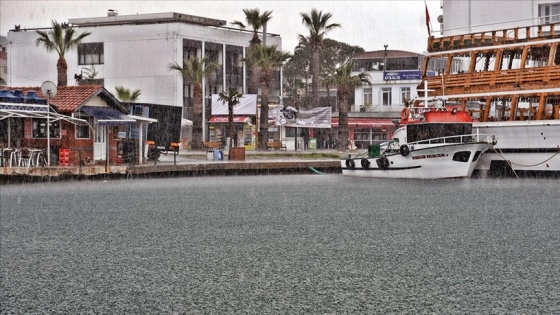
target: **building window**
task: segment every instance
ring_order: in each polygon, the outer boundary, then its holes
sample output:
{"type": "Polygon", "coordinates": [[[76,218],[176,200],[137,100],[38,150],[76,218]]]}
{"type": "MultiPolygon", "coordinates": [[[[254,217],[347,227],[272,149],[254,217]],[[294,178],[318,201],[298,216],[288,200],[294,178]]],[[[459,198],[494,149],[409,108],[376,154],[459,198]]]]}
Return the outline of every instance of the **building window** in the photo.
{"type": "Polygon", "coordinates": [[[90,130],[89,125],[75,125],[75,138],[78,139],[89,139],[90,137],[90,130]]]}
{"type": "Polygon", "coordinates": [[[390,106],[392,104],[391,89],[392,88],[381,88],[382,104],[382,105],[386,106],[390,106]]]}
{"type": "Polygon", "coordinates": [[[363,93],[363,104],[367,106],[370,106],[372,103],[372,88],[364,88],[363,93]]]}
{"type": "Polygon", "coordinates": [[[104,43],[83,43],[78,45],[78,65],[85,65],[104,64],[104,43]]]}
{"type": "Polygon", "coordinates": [[[286,135],[284,136],[289,137],[296,137],[297,131],[296,133],[297,129],[293,127],[286,127],[285,130],[286,135]]]}
{"type": "Polygon", "coordinates": [[[403,104],[403,105],[407,102],[411,100],[411,88],[409,87],[401,87],[401,104],[403,104]]]}
{"type": "MultiPolygon", "coordinates": [[[[47,119],[32,119],[32,130],[33,138],[47,138],[47,119]]],[[[51,122],[49,127],[50,137],[53,138],[58,138],[60,134],[60,127],[59,122],[51,122]]]]}
{"type": "Polygon", "coordinates": [[[542,24],[546,24],[559,22],[560,20],[560,3],[551,3],[547,4],[540,4],[539,7],[539,16],[541,23],[542,24]]]}

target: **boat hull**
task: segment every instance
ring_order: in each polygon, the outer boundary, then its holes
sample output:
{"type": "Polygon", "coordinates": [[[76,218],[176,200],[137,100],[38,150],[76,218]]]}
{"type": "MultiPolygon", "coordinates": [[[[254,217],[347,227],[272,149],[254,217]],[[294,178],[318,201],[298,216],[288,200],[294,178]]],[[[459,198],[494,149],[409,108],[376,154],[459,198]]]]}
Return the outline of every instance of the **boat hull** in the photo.
{"type": "Polygon", "coordinates": [[[347,176],[383,178],[411,178],[428,179],[451,178],[471,177],[475,168],[479,161],[482,154],[491,146],[485,142],[476,142],[474,143],[468,143],[448,145],[413,150],[406,156],[397,153],[391,154],[385,156],[388,162],[387,168],[380,166],[378,162],[378,158],[350,158],[341,161],[342,173],[347,176]],[[369,165],[363,161],[364,159],[368,161],[369,165]]]}
{"type": "Polygon", "coordinates": [[[497,140],[497,144],[483,155],[476,167],[476,170],[485,173],[496,167],[500,167],[506,164],[514,171],[541,172],[560,173],[560,120],[535,120],[533,121],[513,121],[491,122],[473,122],[473,132],[496,135],[497,140]]]}

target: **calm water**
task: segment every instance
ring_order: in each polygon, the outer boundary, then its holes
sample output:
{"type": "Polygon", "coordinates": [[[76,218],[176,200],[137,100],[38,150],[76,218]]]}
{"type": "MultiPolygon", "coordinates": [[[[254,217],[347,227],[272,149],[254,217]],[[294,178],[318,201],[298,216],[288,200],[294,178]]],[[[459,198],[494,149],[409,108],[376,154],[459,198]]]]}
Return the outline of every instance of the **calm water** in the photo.
{"type": "Polygon", "coordinates": [[[334,175],[265,176],[186,178],[55,183],[1,186],[1,257],[0,313],[191,314],[341,314],[560,314],[560,181],[551,179],[402,180],[358,179],[334,175]]]}

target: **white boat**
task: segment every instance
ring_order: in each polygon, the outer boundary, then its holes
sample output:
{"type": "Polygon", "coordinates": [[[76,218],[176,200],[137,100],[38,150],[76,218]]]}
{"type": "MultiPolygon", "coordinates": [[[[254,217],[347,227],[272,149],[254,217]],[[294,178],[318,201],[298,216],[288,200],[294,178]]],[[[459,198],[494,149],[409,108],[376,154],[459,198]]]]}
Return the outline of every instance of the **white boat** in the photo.
{"type": "Polygon", "coordinates": [[[560,120],[535,120],[531,121],[508,121],[486,122],[473,122],[473,132],[491,134],[495,135],[500,141],[484,154],[476,167],[476,171],[482,174],[488,174],[488,172],[492,172],[499,176],[503,173],[513,172],[520,175],[522,172],[540,174],[555,174],[560,172],[560,120]]]}
{"type": "Polygon", "coordinates": [[[368,156],[349,156],[341,161],[342,173],[348,176],[390,178],[407,178],[430,179],[471,177],[482,154],[496,143],[496,138],[487,134],[473,133],[472,128],[472,122],[463,121],[464,116],[470,118],[466,112],[425,112],[426,121],[405,121],[405,125],[394,132],[393,139],[385,145],[377,146],[373,145],[368,151],[368,156]],[[430,121],[429,117],[445,116],[430,121]],[[454,119],[454,115],[463,118],[454,119]]]}
{"type": "Polygon", "coordinates": [[[483,133],[496,135],[499,140],[496,146],[486,152],[475,169],[482,174],[489,173],[494,175],[531,173],[546,175],[560,175],[560,22],[499,30],[489,30],[466,34],[437,37],[431,36],[428,40],[428,46],[422,70],[424,75],[421,85],[428,92],[429,99],[439,99],[445,102],[448,109],[455,108],[469,111],[473,119],[473,133],[483,133]],[[436,76],[429,76],[427,69],[429,63],[436,61],[446,66],[436,76]]]}

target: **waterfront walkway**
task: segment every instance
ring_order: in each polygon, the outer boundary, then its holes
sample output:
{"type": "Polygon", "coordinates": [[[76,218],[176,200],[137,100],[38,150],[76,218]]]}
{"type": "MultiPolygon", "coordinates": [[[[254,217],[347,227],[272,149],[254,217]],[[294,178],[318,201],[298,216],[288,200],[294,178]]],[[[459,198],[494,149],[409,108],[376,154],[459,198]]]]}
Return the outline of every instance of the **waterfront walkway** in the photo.
{"type": "MultiPolygon", "coordinates": [[[[284,174],[303,173],[341,173],[340,159],[348,155],[348,152],[338,152],[334,150],[315,150],[291,152],[275,151],[245,151],[245,160],[239,161],[229,160],[227,153],[222,155],[222,160],[214,159],[215,153],[201,150],[180,150],[176,155],[172,153],[161,154],[157,161],[146,161],[142,164],[94,165],[79,165],[40,167],[3,167],[0,176],[0,183],[43,180],[92,178],[107,177],[123,177],[178,176],[232,175],[284,174]]],[[[358,152],[349,152],[354,155],[358,152]]]]}

